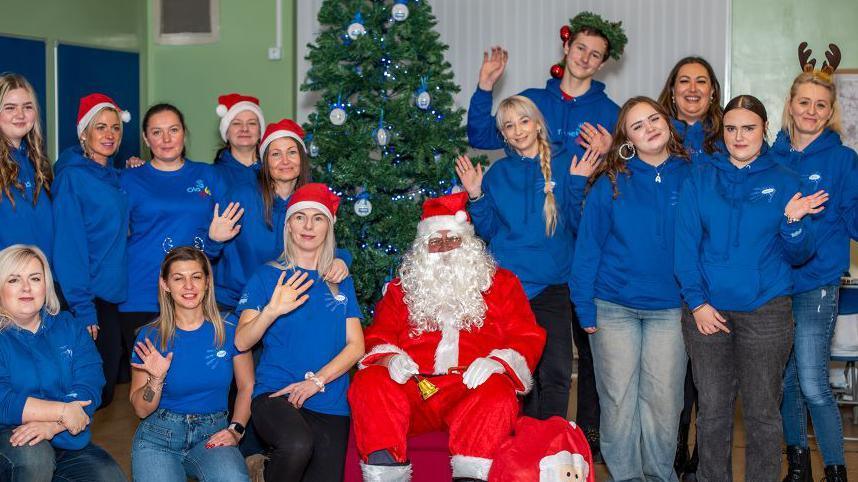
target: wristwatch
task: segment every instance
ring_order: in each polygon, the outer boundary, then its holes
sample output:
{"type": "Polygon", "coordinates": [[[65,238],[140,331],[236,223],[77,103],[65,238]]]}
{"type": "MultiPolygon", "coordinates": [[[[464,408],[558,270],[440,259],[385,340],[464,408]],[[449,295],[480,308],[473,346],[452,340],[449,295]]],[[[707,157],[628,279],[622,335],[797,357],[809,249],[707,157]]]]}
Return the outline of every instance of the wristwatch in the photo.
{"type": "Polygon", "coordinates": [[[228,427],[228,429],[233,431],[239,435],[239,438],[242,438],[245,432],[245,427],[240,423],[236,422],[232,422],[228,427]]]}

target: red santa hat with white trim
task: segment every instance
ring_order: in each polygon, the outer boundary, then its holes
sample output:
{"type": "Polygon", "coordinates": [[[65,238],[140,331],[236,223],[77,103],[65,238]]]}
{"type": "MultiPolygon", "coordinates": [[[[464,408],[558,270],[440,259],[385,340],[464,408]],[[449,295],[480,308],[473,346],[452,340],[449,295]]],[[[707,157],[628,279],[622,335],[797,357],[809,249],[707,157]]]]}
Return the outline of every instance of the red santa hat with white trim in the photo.
{"type": "Polygon", "coordinates": [[[92,93],[80,99],[77,121],[77,133],[79,138],[82,135],[85,129],[100,111],[106,108],[113,108],[118,112],[122,123],[130,122],[131,116],[129,112],[121,109],[115,101],[107,95],[99,93],[92,93]]]}
{"type": "Polygon", "coordinates": [[[291,215],[300,210],[309,208],[313,208],[319,210],[332,222],[336,222],[336,214],[340,202],[340,198],[328,188],[327,184],[319,183],[308,183],[298,188],[291,196],[287,205],[286,216],[287,221],[291,215]]]}
{"type": "Polygon", "coordinates": [[[427,236],[442,230],[447,230],[453,233],[474,235],[474,228],[470,221],[470,217],[466,210],[466,205],[469,197],[465,191],[456,193],[450,194],[435,198],[430,198],[423,202],[421,219],[417,227],[418,235],[427,236]]]}
{"type": "Polygon", "coordinates": [[[262,137],[259,149],[260,158],[264,158],[265,152],[270,143],[277,139],[286,137],[294,139],[306,152],[306,147],[303,141],[305,134],[304,130],[297,123],[290,119],[283,119],[278,122],[268,125],[262,137]]]}
{"type": "Polygon", "coordinates": [[[223,141],[227,143],[227,131],[230,124],[235,117],[240,113],[244,111],[251,111],[257,116],[260,127],[265,126],[265,120],[259,104],[259,99],[255,97],[234,93],[218,96],[218,105],[216,109],[217,114],[221,118],[219,126],[219,131],[223,141]]]}

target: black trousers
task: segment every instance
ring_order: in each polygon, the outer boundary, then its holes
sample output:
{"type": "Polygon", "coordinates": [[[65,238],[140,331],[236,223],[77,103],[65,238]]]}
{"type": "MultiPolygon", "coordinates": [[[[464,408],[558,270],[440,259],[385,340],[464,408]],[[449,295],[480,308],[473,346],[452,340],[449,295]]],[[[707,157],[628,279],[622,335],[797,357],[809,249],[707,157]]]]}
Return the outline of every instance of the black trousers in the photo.
{"type": "Polygon", "coordinates": [[[120,369],[120,364],[122,357],[122,340],[118,308],[116,304],[108,302],[96,297],[94,301],[99,326],[98,335],[95,341],[96,347],[102,359],[102,366],[105,379],[105,384],[102,390],[102,399],[100,408],[107,407],[112,401],[120,369]]]}
{"type": "Polygon", "coordinates": [[[271,446],[270,459],[266,465],[264,477],[266,481],[289,482],[334,482],[343,480],[347,444],[350,425],[350,417],[324,414],[302,408],[298,409],[291,405],[285,396],[270,398],[270,392],[256,396],[252,402],[252,421],[257,434],[262,441],[271,446]]]}

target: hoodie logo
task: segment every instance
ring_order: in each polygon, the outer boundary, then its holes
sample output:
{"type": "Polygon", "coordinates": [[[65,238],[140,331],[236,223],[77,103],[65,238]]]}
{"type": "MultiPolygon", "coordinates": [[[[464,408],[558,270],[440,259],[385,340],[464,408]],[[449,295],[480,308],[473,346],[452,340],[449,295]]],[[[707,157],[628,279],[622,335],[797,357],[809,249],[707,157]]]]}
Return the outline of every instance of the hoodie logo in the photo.
{"type": "Polygon", "coordinates": [[[73,349],[68,345],[63,345],[58,348],[61,354],[61,355],[69,359],[73,358],[73,349]]]}
{"type": "Polygon", "coordinates": [[[247,293],[243,293],[240,298],[238,302],[238,305],[242,305],[247,303],[248,299],[248,295],[247,293]]]}
{"type": "Polygon", "coordinates": [[[202,179],[198,179],[193,186],[187,188],[187,192],[192,193],[198,193],[199,196],[203,198],[210,197],[211,193],[210,189],[207,187],[202,179]]]}
{"type": "Polygon", "coordinates": [[[163,240],[162,244],[162,248],[165,253],[167,253],[174,248],[174,244],[172,239],[171,237],[167,237],[163,240]]]}
{"type": "Polygon", "coordinates": [[[773,198],[777,191],[775,187],[771,186],[763,186],[754,188],[751,192],[751,200],[756,201],[765,199],[767,202],[772,203],[773,198]]]}
{"type": "Polygon", "coordinates": [[[226,350],[220,349],[208,349],[206,353],[205,359],[205,363],[209,368],[213,370],[217,368],[224,360],[228,354],[226,350]]]}
{"type": "Polygon", "coordinates": [[[200,237],[195,235],[194,240],[194,248],[201,251],[205,251],[205,244],[204,240],[200,237]]]}
{"type": "Polygon", "coordinates": [[[679,204],[680,198],[680,192],[677,190],[673,190],[670,195],[669,198],[669,203],[671,206],[675,206],[679,204]]]}

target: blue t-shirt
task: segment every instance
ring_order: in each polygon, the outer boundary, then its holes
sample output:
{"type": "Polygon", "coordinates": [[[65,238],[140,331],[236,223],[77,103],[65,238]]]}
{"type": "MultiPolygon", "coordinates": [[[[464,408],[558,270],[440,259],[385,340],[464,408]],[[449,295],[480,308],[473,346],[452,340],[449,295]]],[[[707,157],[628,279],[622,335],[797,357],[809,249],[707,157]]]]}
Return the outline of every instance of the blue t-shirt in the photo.
{"type": "MultiPolygon", "coordinates": [[[[254,397],[260,394],[277,391],[292,383],[303,381],[305,373],[309,371],[317,372],[343,350],[346,344],[346,319],[362,317],[357,302],[352,278],[348,277],[339,284],[336,296],[321,279],[317,271],[309,270],[299,270],[309,272],[308,279],[313,279],[314,283],[306,293],[309,297],[305,303],[286,315],[278,317],[264,334],[262,355],[256,370],[256,384],[254,390],[254,397]]],[[[238,314],[247,309],[261,311],[268,302],[282,272],[280,268],[270,265],[262,265],[251,277],[237,307],[238,314]]],[[[315,394],[304,403],[304,407],[315,412],[336,415],[349,415],[349,409],[346,397],[349,381],[345,374],[326,384],[326,392],[315,394]]],[[[294,270],[286,270],[286,280],[293,274],[294,270]]]]}
{"type": "MultiPolygon", "coordinates": [[[[144,341],[147,337],[163,356],[173,351],[173,359],[167,374],[160,401],[159,407],[183,414],[209,414],[228,410],[228,395],[233,376],[233,357],[241,353],[235,347],[234,342],[236,326],[228,322],[224,322],[225,334],[223,345],[216,346],[214,325],[207,321],[194,331],[185,331],[177,328],[171,345],[161,351],[159,330],[150,324],[139,331],[136,341],[144,341]]],[[[132,353],[132,363],[142,363],[136,353],[132,353]]]]}

